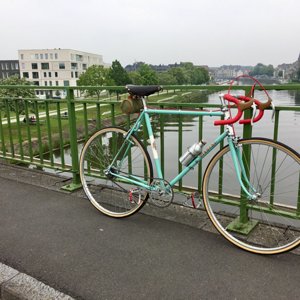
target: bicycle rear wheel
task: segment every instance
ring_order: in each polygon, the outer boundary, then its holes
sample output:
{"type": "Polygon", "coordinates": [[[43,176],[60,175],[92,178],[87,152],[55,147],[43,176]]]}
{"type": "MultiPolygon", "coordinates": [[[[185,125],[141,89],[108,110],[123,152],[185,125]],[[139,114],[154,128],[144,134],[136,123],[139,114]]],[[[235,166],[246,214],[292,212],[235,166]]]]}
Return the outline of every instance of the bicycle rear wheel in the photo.
{"type": "Polygon", "coordinates": [[[148,184],[150,184],[153,173],[151,161],[148,152],[140,140],[134,135],[127,139],[127,131],[121,128],[115,127],[108,127],[97,132],[88,140],[83,149],[80,158],[80,176],[84,191],[92,204],[101,212],[109,216],[118,218],[130,216],[139,210],[145,203],[148,198],[148,191],[136,188],[133,184],[128,182],[124,179],[117,178],[106,171],[110,165],[114,174],[118,174],[125,177],[132,176],[132,175],[148,184]]]}
{"type": "Polygon", "coordinates": [[[258,200],[249,200],[242,190],[237,178],[231,156],[229,146],[222,148],[211,160],[206,170],[203,181],[203,201],[209,217],[216,228],[223,236],[238,247],[251,252],[263,254],[275,254],[288,251],[299,245],[300,241],[300,157],[298,153],[283,144],[266,139],[254,138],[239,141],[240,148],[246,172],[249,179],[250,186],[244,179],[244,183],[247,187],[249,192],[252,192],[250,185],[255,189],[258,196],[258,200]]]}

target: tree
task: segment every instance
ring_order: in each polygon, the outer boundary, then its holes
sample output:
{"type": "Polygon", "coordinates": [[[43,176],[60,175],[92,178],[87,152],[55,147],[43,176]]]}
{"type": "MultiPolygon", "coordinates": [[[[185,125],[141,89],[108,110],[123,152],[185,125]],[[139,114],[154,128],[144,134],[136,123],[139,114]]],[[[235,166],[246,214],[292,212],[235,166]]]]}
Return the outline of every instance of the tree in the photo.
{"type": "MultiPolygon", "coordinates": [[[[77,82],[78,87],[79,86],[105,86],[114,85],[114,81],[111,78],[109,69],[105,68],[103,67],[105,66],[97,65],[93,65],[87,69],[85,73],[81,74],[77,82]]],[[[85,89],[83,88],[82,90],[86,91],[87,95],[91,96],[96,95],[99,101],[101,91],[103,90],[99,89],[85,89]]]]}
{"type": "Polygon", "coordinates": [[[208,72],[205,68],[201,67],[194,67],[191,73],[191,82],[189,83],[197,85],[207,83],[209,80],[209,76],[208,72]]]}
{"type": "Polygon", "coordinates": [[[297,71],[296,76],[297,81],[300,81],[300,67],[297,71]]]}
{"type": "Polygon", "coordinates": [[[209,82],[210,79],[209,74],[207,69],[203,67],[195,66],[190,62],[182,62],[179,64],[175,64],[167,69],[167,71],[157,72],[150,66],[144,63],[139,63],[137,71],[129,72],[129,76],[134,84],[145,84],[143,85],[152,84],[175,85],[192,84],[197,84],[197,85],[209,82]]]}
{"type": "Polygon", "coordinates": [[[262,75],[273,76],[274,70],[274,69],[273,65],[269,65],[267,66],[261,63],[259,63],[254,67],[253,71],[250,72],[249,75],[254,76],[258,75],[262,75]]]}
{"type": "Polygon", "coordinates": [[[132,72],[131,72],[128,74],[132,83],[136,85],[142,85],[142,80],[143,82],[142,76],[136,71],[132,72]]]}
{"type": "Polygon", "coordinates": [[[141,83],[144,85],[153,85],[158,84],[158,78],[156,73],[150,66],[146,64],[143,64],[139,67],[138,72],[141,77],[141,83]]]}
{"type": "Polygon", "coordinates": [[[110,69],[110,78],[113,79],[114,83],[118,86],[126,85],[127,84],[131,83],[131,80],[128,74],[124,68],[122,66],[118,60],[114,60],[110,69]]]}
{"type": "Polygon", "coordinates": [[[159,84],[164,85],[176,85],[177,83],[176,78],[171,74],[167,72],[161,72],[157,74],[158,76],[159,84]]]}
{"type": "MultiPolygon", "coordinates": [[[[8,101],[8,106],[10,110],[16,112],[18,109],[18,113],[22,114],[25,110],[25,98],[36,98],[35,93],[33,89],[29,88],[15,87],[17,88],[11,89],[6,88],[0,89],[0,98],[5,99],[5,97],[8,101]],[[15,100],[15,99],[18,99],[17,104],[15,100]]],[[[18,75],[14,75],[5,79],[0,80],[0,86],[6,85],[15,86],[13,85],[20,86],[27,86],[32,84],[24,78],[20,79],[18,75]]],[[[2,101],[1,100],[0,105],[1,110],[6,109],[6,104],[2,101]]]]}
{"type": "MultiPolygon", "coordinates": [[[[113,61],[112,65],[109,71],[109,77],[113,80],[115,85],[120,86],[124,86],[127,84],[133,83],[132,82],[128,74],[124,68],[122,66],[118,60],[114,60],[116,61],[113,61]]],[[[117,95],[117,99],[119,99],[119,96],[120,90],[116,89],[116,90],[110,92],[115,92],[117,95]]]]}
{"type": "Polygon", "coordinates": [[[181,85],[186,83],[186,79],[183,68],[179,67],[174,67],[176,68],[172,68],[168,70],[168,73],[173,76],[176,80],[177,84],[181,85]]]}

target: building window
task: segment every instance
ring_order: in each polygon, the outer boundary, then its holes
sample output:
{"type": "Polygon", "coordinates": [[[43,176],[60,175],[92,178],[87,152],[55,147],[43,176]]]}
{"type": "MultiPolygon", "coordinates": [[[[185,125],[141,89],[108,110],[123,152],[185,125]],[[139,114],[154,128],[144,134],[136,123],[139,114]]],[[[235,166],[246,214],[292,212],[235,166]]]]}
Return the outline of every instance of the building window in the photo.
{"type": "Polygon", "coordinates": [[[21,65],[22,69],[25,69],[25,63],[22,63],[21,65]]]}
{"type": "Polygon", "coordinates": [[[75,78],[78,78],[78,72],[75,72],[75,78]]]}
{"type": "Polygon", "coordinates": [[[49,69],[49,63],[41,63],[41,68],[44,69],[49,69]]]}
{"type": "Polygon", "coordinates": [[[47,72],[44,72],[44,77],[47,77],[47,72]]]}
{"type": "Polygon", "coordinates": [[[44,84],[46,87],[48,85],[47,81],[45,81],[44,84]]]}
{"type": "Polygon", "coordinates": [[[65,69],[65,63],[59,63],[59,69],[65,69]]]}
{"type": "Polygon", "coordinates": [[[78,64],[76,63],[71,63],[71,68],[72,70],[76,70],[78,68],[78,64]]]}
{"type": "Polygon", "coordinates": [[[69,81],[68,80],[64,80],[64,86],[69,86],[69,81]]]}
{"type": "Polygon", "coordinates": [[[59,84],[58,80],[57,82],[56,80],[56,86],[60,85],[59,84]]]}
{"type": "Polygon", "coordinates": [[[35,54],[35,59],[39,59],[39,55],[37,54],[35,54]]]}
{"type": "Polygon", "coordinates": [[[74,76],[72,71],[71,74],[71,78],[75,77],[74,76]]]}
{"type": "Polygon", "coordinates": [[[15,63],[15,69],[18,70],[19,68],[19,67],[18,63],[15,63]]]}
{"type": "Polygon", "coordinates": [[[83,61],[83,56],[81,55],[76,54],[76,61],[83,61]]]}
{"type": "Polygon", "coordinates": [[[55,59],[58,59],[58,55],[59,54],[55,53],[55,59]]]}
{"type": "Polygon", "coordinates": [[[24,54],[21,54],[21,60],[25,59],[24,58],[24,54]]]}
{"type": "Polygon", "coordinates": [[[27,72],[23,72],[23,78],[29,78],[29,73],[27,72]]]}
{"type": "Polygon", "coordinates": [[[48,77],[51,77],[51,72],[48,72],[48,77]]]}
{"type": "Polygon", "coordinates": [[[45,54],[45,59],[48,59],[48,53],[45,54]]]}
{"type": "Polygon", "coordinates": [[[43,54],[40,54],[40,59],[43,59],[43,54]]]}
{"type": "Polygon", "coordinates": [[[84,70],[88,69],[87,68],[87,64],[82,64],[83,71],[84,70]]]}
{"type": "Polygon", "coordinates": [[[50,86],[52,86],[52,81],[49,81],[50,86]]]}
{"type": "Polygon", "coordinates": [[[58,72],[55,72],[55,77],[58,77],[58,72]]]}
{"type": "Polygon", "coordinates": [[[37,72],[32,72],[32,78],[36,79],[39,78],[39,73],[37,72]]]}
{"type": "Polygon", "coordinates": [[[53,57],[53,53],[50,53],[50,58],[52,61],[53,57]]]}
{"type": "Polygon", "coordinates": [[[38,69],[38,64],[36,63],[32,63],[32,69],[38,69]]]}
{"type": "Polygon", "coordinates": [[[37,86],[39,86],[39,81],[33,81],[33,84],[37,86]]]}

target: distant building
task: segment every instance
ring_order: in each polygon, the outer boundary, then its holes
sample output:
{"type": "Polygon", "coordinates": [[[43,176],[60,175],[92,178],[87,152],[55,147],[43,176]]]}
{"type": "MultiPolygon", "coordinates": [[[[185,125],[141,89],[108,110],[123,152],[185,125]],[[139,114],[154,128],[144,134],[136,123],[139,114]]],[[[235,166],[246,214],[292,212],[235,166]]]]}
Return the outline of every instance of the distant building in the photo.
{"type": "Polygon", "coordinates": [[[249,74],[249,72],[254,68],[249,66],[231,65],[222,65],[224,66],[214,68],[210,68],[210,70],[215,81],[226,80],[230,80],[239,76],[243,74],[249,74]]]}
{"type": "Polygon", "coordinates": [[[300,53],[296,62],[289,64],[284,63],[279,65],[278,66],[275,71],[275,76],[284,80],[291,80],[296,79],[297,72],[300,68],[300,53]]]}
{"type": "MultiPolygon", "coordinates": [[[[31,81],[36,85],[41,87],[50,86],[76,86],[79,76],[89,67],[93,65],[98,65],[109,66],[104,63],[102,55],[95,54],[74,50],[57,48],[59,49],[42,49],[18,50],[18,54],[20,66],[20,76],[31,81]]],[[[43,89],[37,91],[37,95],[42,97],[46,94],[53,97],[53,91],[49,90],[41,90],[43,89]]]]}
{"type": "Polygon", "coordinates": [[[19,75],[19,61],[17,60],[0,60],[0,79],[4,79],[14,75],[19,75]]]}

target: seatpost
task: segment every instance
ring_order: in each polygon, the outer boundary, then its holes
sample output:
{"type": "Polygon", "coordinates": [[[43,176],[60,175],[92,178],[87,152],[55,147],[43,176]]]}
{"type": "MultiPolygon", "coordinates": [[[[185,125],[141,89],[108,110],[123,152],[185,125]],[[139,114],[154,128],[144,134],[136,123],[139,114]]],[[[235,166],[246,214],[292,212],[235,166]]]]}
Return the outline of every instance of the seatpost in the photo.
{"type": "Polygon", "coordinates": [[[144,109],[145,110],[147,110],[147,106],[146,101],[144,97],[141,97],[143,103],[144,109]]]}

